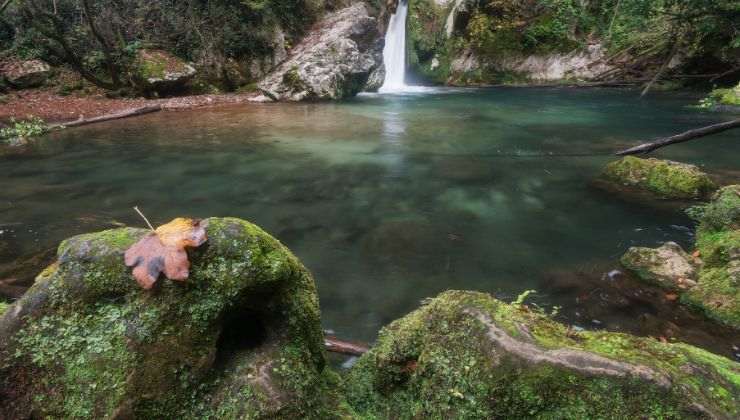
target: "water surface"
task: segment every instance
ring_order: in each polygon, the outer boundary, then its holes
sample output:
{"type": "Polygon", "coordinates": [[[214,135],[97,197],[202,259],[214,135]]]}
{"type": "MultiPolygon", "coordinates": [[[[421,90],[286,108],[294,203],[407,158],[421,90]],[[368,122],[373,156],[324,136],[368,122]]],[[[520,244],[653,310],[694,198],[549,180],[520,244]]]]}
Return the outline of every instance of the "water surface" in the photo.
{"type": "MultiPolygon", "coordinates": [[[[691,246],[693,224],[681,213],[622,202],[588,185],[615,151],[640,141],[723,120],[729,116],[687,108],[698,99],[690,95],[656,95],[641,101],[633,90],[500,88],[476,90],[445,90],[421,95],[363,96],[345,103],[252,105],[179,112],[167,112],[56,133],[35,143],[29,152],[0,158],[0,263],[53,246],[69,235],[106,228],[119,223],[143,225],[131,208],[138,204],[156,225],[177,216],[236,216],[255,222],[287,244],[316,275],[325,326],[345,338],[372,340],[381,326],[415,308],[421,300],[447,289],[478,289],[509,299],[530,288],[540,291],[535,300],[544,306],[561,305],[565,320],[585,327],[635,331],[646,316],[672,317],[648,304],[593,312],[602,302],[592,296],[610,292],[609,285],[599,286],[603,273],[617,266],[617,258],[631,245],[653,246],[668,239],[691,246]]],[[[740,141],[732,132],[664,149],[655,156],[689,162],[737,181],[740,141]]]]}

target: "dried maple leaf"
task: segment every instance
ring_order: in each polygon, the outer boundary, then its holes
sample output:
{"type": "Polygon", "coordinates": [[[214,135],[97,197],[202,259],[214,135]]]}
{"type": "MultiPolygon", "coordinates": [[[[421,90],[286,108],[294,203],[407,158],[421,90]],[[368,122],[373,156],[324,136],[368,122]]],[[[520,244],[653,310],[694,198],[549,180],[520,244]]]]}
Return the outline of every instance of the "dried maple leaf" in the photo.
{"type": "Polygon", "coordinates": [[[128,249],[125,254],[125,264],[129,267],[134,267],[133,275],[142,288],[151,289],[158,279],[159,275],[163,272],[168,279],[182,281],[186,280],[189,275],[189,261],[185,247],[197,247],[203,244],[207,239],[205,229],[205,224],[193,219],[178,218],[157,228],[154,232],[150,233],[128,249]]]}

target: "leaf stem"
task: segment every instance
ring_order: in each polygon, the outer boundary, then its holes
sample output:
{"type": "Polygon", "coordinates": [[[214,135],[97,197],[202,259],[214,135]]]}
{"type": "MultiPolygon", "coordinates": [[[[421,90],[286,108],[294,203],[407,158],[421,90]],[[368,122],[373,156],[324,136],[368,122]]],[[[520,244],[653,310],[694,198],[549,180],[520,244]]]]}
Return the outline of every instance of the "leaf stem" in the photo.
{"type": "Polygon", "coordinates": [[[151,223],[149,221],[143,213],[139,210],[138,206],[134,206],[133,208],[142,218],[146,223],[150,229],[150,230],[154,232],[155,230],[151,223]]]}

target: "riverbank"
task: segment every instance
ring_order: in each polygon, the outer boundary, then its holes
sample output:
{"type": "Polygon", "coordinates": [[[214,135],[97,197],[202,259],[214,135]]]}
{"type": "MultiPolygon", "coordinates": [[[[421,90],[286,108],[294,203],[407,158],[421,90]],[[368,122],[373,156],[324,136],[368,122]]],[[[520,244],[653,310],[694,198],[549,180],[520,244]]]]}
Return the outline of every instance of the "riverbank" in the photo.
{"type": "Polygon", "coordinates": [[[63,123],[78,120],[81,116],[88,119],[148,106],[161,106],[163,110],[176,110],[228,104],[246,103],[255,93],[239,93],[192,95],[157,99],[135,98],[109,98],[102,94],[82,95],[61,95],[50,89],[33,89],[17,91],[4,95],[0,105],[0,123],[6,124],[12,119],[22,119],[39,118],[50,124],[63,123]]]}

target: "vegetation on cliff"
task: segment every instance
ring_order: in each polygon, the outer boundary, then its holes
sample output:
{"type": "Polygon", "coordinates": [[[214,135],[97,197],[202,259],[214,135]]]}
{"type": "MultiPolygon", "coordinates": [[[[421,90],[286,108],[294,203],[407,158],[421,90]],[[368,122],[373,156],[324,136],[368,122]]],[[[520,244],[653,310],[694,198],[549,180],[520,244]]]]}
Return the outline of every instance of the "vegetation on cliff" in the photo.
{"type": "Polygon", "coordinates": [[[704,79],[700,76],[680,81],[713,79],[724,83],[738,80],[733,73],[739,62],[734,50],[740,45],[737,29],[740,10],[736,2],[696,0],[687,1],[605,0],[582,2],[574,0],[521,1],[517,0],[453,1],[442,3],[430,0],[411,1],[409,21],[410,53],[409,63],[422,75],[435,82],[448,83],[489,83],[527,80],[528,76],[509,69],[503,62],[512,57],[543,56],[568,53],[575,50],[585,50],[589,44],[601,44],[604,52],[577,62],[603,71],[588,74],[590,79],[613,80],[643,80],[668,71],[674,74],[712,74],[704,79]]]}
{"type": "Polygon", "coordinates": [[[26,59],[38,58],[55,65],[68,65],[91,83],[110,90],[137,89],[136,80],[138,51],[143,48],[164,50],[180,59],[197,64],[204,83],[213,83],[224,89],[233,89],[254,81],[265,71],[266,62],[271,66],[274,53],[296,43],[314,21],[333,5],[332,1],[316,0],[283,0],[249,1],[227,0],[214,2],[188,1],[174,3],[161,1],[138,1],[118,3],[95,0],[61,0],[53,2],[34,0],[19,0],[11,3],[0,21],[0,49],[3,55],[26,59]]]}

